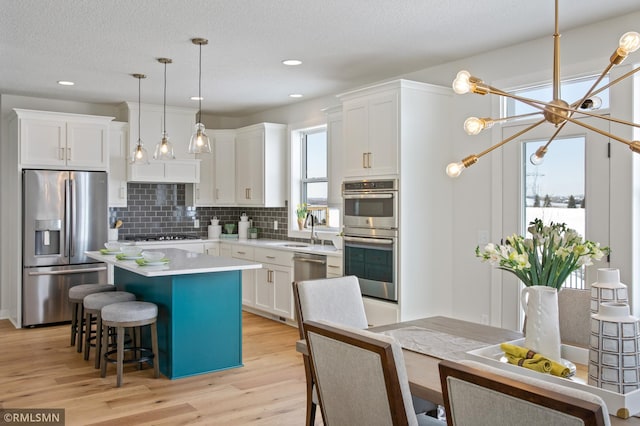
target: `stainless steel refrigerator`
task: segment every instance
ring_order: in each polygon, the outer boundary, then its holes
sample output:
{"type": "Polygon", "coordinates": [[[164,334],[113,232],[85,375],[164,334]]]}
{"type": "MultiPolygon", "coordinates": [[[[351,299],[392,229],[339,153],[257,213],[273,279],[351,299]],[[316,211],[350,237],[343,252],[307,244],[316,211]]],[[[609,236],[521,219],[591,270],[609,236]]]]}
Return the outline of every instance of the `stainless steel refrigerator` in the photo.
{"type": "Polygon", "coordinates": [[[22,292],[22,325],[27,326],[70,321],[71,311],[68,301],[68,289],[74,285],[107,282],[107,269],[105,264],[96,262],[85,255],[85,251],[99,250],[107,240],[108,224],[107,173],[101,172],[38,170],[23,170],[23,269],[22,292]]]}

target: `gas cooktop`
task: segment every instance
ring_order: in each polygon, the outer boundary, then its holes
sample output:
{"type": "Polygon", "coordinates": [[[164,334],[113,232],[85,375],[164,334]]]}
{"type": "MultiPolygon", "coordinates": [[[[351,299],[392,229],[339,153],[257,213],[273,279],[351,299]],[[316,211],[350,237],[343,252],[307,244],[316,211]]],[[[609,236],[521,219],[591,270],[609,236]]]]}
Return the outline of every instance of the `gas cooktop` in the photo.
{"type": "Polygon", "coordinates": [[[185,234],[162,234],[160,235],[137,235],[129,236],[125,237],[125,240],[134,241],[164,241],[187,240],[192,240],[199,239],[199,237],[195,235],[185,234]]]}

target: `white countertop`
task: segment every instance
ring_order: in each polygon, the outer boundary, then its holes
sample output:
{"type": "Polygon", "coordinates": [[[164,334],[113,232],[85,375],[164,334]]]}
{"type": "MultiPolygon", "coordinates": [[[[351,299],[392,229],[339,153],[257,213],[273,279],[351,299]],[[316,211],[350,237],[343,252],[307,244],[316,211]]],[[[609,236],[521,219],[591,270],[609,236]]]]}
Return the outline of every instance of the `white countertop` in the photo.
{"type": "Polygon", "coordinates": [[[259,269],[263,266],[259,263],[239,259],[205,255],[172,248],[167,248],[159,250],[148,250],[151,251],[161,251],[170,260],[168,264],[156,266],[140,266],[133,260],[118,260],[115,255],[105,255],[97,251],[86,252],[87,256],[100,261],[105,262],[140,275],[149,277],[205,273],[241,270],[250,269],[259,269]]]}
{"type": "Polygon", "coordinates": [[[231,239],[224,239],[194,239],[174,240],[152,241],[140,241],[136,242],[130,241],[120,241],[130,244],[153,247],[154,245],[163,246],[169,245],[178,247],[182,244],[213,243],[227,243],[231,244],[282,250],[295,252],[299,252],[338,257],[342,257],[343,250],[338,250],[332,245],[313,245],[306,243],[286,240],[264,239],[249,239],[245,240],[231,239]]]}
{"type": "Polygon", "coordinates": [[[225,239],[219,239],[217,240],[202,240],[205,242],[216,242],[257,247],[261,247],[295,252],[299,252],[325,255],[329,256],[342,257],[342,250],[338,250],[332,245],[313,245],[306,243],[283,240],[261,239],[249,239],[245,240],[225,239]]]}

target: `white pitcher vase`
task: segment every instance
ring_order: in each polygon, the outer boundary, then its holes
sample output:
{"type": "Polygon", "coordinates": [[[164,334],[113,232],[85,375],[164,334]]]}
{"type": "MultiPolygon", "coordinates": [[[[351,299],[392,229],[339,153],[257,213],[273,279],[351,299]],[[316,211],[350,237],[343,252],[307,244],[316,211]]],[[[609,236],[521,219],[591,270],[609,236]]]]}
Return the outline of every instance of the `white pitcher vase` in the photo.
{"type": "Polygon", "coordinates": [[[552,360],[557,361],[561,361],[561,344],[559,328],[559,316],[557,291],[554,287],[542,286],[530,286],[523,289],[521,295],[521,304],[526,313],[525,342],[525,347],[534,351],[552,360]]]}

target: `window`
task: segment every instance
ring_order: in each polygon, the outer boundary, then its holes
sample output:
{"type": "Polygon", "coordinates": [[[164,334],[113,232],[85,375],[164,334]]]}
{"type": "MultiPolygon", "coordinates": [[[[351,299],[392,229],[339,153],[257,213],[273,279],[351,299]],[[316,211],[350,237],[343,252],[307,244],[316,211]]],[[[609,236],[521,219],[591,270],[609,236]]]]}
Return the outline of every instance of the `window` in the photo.
{"type": "MultiPolygon", "coordinates": [[[[581,99],[584,95],[591,87],[598,77],[595,76],[586,77],[562,81],[561,84],[561,98],[570,104],[581,99]]],[[[552,84],[545,84],[511,91],[511,93],[523,97],[543,101],[551,101],[553,98],[553,89],[552,84]]],[[[541,111],[538,109],[511,98],[506,98],[504,112],[507,117],[531,113],[541,111]]],[[[609,90],[607,89],[596,95],[602,102],[600,109],[609,109],[609,90]]],[[[609,78],[607,74],[597,87],[601,87],[609,83],[609,78]]]]}
{"type": "Polygon", "coordinates": [[[310,212],[314,215],[316,222],[319,226],[327,226],[329,221],[328,199],[327,156],[327,132],[325,127],[300,132],[301,151],[301,186],[300,184],[301,192],[300,197],[301,203],[306,203],[310,212]]]}

